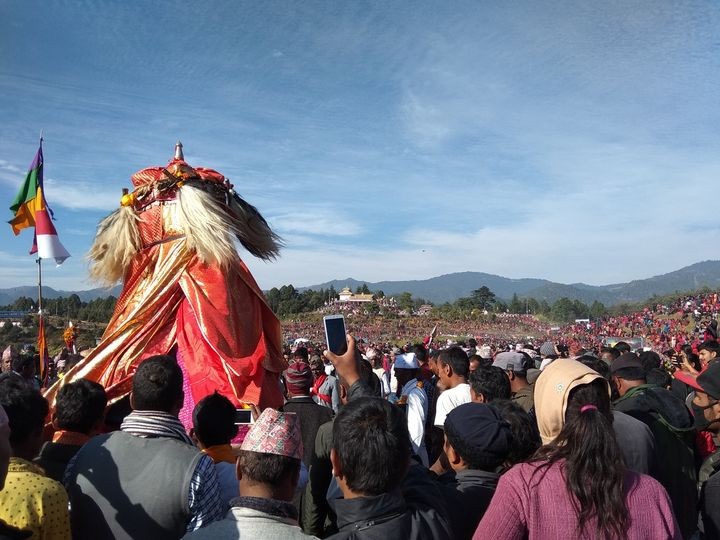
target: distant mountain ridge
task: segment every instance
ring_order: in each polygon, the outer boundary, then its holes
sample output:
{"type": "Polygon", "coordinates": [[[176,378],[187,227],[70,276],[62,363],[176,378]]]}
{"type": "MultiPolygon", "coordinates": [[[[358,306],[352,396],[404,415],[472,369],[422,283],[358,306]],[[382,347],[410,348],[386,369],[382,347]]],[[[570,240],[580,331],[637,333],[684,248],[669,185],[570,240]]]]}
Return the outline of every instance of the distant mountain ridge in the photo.
{"type": "MultiPolygon", "coordinates": [[[[562,284],[543,279],[529,278],[515,279],[479,272],[462,272],[447,274],[423,280],[369,282],[351,278],[334,280],[307,287],[298,287],[298,290],[328,288],[332,286],[338,291],[347,286],[354,290],[365,283],[373,291],[381,290],[388,296],[396,295],[406,291],[417,297],[436,303],[452,302],[458,298],[470,295],[472,290],[486,286],[502,299],[509,300],[514,295],[547,301],[551,303],[562,297],[577,299],[589,304],[596,300],[608,306],[625,302],[641,302],[655,295],[662,295],[703,288],[720,289],[720,261],[703,261],[666,274],[629,282],[599,286],[595,286],[582,283],[562,284]]],[[[120,285],[112,288],[99,288],[77,291],[62,291],[43,286],[43,293],[46,298],[66,297],[76,293],[83,302],[112,295],[119,296],[121,289],[120,285]]],[[[9,305],[22,296],[37,297],[37,286],[23,286],[0,290],[0,305],[9,305]]]]}
{"type": "Polygon", "coordinates": [[[563,297],[580,300],[588,304],[596,300],[608,306],[626,302],[641,302],[655,295],[659,296],[682,291],[696,290],[705,287],[720,289],[720,261],[703,261],[666,274],[654,276],[649,278],[622,283],[598,286],[581,283],[567,284],[556,283],[548,280],[531,278],[514,279],[480,272],[464,272],[448,274],[424,280],[368,282],[351,278],[329,281],[324,283],[303,288],[315,290],[332,286],[338,291],[344,287],[349,287],[353,290],[366,283],[372,291],[381,290],[388,296],[396,295],[408,291],[415,297],[420,297],[435,303],[451,302],[461,297],[469,296],[472,290],[486,286],[502,299],[509,300],[515,293],[520,297],[536,298],[538,301],[545,300],[551,303],[563,297]]]}
{"type": "MultiPolygon", "coordinates": [[[[122,285],[117,285],[111,288],[98,288],[76,291],[57,290],[43,285],[43,298],[52,299],[62,297],[67,297],[73,294],[77,294],[81,301],[86,302],[99,298],[104,298],[110,296],[118,297],[122,289],[122,285]]],[[[0,289],[0,306],[8,305],[12,303],[17,299],[21,297],[37,298],[38,292],[37,286],[21,286],[17,287],[0,289]]]]}

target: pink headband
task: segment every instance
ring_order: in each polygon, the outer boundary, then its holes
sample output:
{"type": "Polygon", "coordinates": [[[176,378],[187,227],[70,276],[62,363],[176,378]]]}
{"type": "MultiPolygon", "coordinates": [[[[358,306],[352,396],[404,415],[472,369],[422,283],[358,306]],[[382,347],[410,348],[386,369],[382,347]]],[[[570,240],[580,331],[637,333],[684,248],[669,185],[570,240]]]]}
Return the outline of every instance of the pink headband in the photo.
{"type": "Polygon", "coordinates": [[[588,404],[583,406],[582,406],[580,410],[580,413],[583,413],[589,410],[598,410],[597,406],[592,404],[588,404]]]}

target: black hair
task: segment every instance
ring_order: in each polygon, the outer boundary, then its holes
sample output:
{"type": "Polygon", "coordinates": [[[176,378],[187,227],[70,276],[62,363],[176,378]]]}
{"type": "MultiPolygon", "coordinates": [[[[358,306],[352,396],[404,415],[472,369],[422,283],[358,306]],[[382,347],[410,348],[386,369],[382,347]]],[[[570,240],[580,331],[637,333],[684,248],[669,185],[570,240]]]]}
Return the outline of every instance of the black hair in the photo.
{"type": "Polygon", "coordinates": [[[468,345],[470,348],[474,348],[477,347],[477,343],[476,339],[472,338],[471,338],[469,339],[468,340],[468,345]]]}
{"type": "Polygon", "coordinates": [[[469,384],[476,395],[482,395],[486,403],[492,402],[496,399],[510,399],[511,395],[511,387],[509,378],[506,372],[497,366],[481,367],[469,375],[469,384]]]}
{"type": "Polygon", "coordinates": [[[591,383],[575,387],[569,393],[564,425],[556,439],[539,450],[533,460],[545,462],[545,466],[564,460],[563,469],[566,487],[577,504],[579,530],[575,531],[575,537],[598,536],[605,538],[623,538],[631,519],[624,498],[624,480],[625,468],[620,447],[615,437],[607,380],[597,379],[591,383]],[[596,519],[597,531],[586,531],[586,525],[596,519]],[[589,410],[581,411],[584,405],[594,405],[589,410]]]}
{"type": "Polygon", "coordinates": [[[644,369],[639,367],[627,367],[616,370],[613,374],[616,377],[630,381],[646,380],[646,373],[644,369]]]}
{"type": "Polygon", "coordinates": [[[603,346],[601,349],[601,354],[604,353],[608,353],[612,355],[613,359],[617,359],[621,354],[620,350],[614,347],[609,347],[603,346]]]}
{"type": "Polygon", "coordinates": [[[628,343],[623,341],[618,341],[614,346],[615,349],[620,352],[620,355],[628,352],[632,352],[630,345],[628,343]]]}
{"type": "Polygon", "coordinates": [[[468,357],[464,350],[458,346],[454,346],[449,348],[441,350],[438,356],[439,363],[443,365],[450,365],[454,373],[462,377],[467,377],[469,369],[469,362],[468,357]]]}
{"type": "Polygon", "coordinates": [[[359,363],[359,375],[360,381],[372,391],[373,396],[381,397],[382,393],[382,386],[378,377],[374,372],[372,366],[368,360],[361,359],[359,363]]]}
{"type": "Polygon", "coordinates": [[[704,349],[710,352],[715,352],[716,356],[720,357],[720,342],[713,340],[708,340],[700,344],[697,349],[699,353],[699,351],[704,349]]]}
{"type": "Polygon", "coordinates": [[[577,357],[577,361],[581,363],[595,371],[608,381],[611,379],[610,366],[604,361],[600,359],[590,356],[585,355],[578,358],[577,357]]]}
{"type": "Polygon", "coordinates": [[[303,347],[298,347],[293,354],[294,359],[295,358],[301,358],[306,362],[308,361],[309,355],[307,348],[303,347]]]}
{"type": "Polygon", "coordinates": [[[42,430],[49,408],[48,402],[39,392],[17,377],[5,377],[0,382],[0,404],[4,409],[9,419],[10,431],[10,445],[14,446],[26,442],[31,436],[36,435],[42,430]]]}
{"type": "Polygon", "coordinates": [[[420,364],[425,363],[428,359],[428,354],[427,350],[424,345],[420,344],[416,344],[412,346],[412,351],[420,364]]]}
{"type": "Polygon", "coordinates": [[[648,371],[646,375],[646,383],[658,386],[664,388],[669,388],[672,384],[673,377],[668,373],[665,369],[659,368],[654,368],[648,371]]]}
{"type": "Polygon", "coordinates": [[[491,404],[497,409],[503,419],[510,424],[510,428],[512,436],[512,442],[509,453],[506,460],[509,466],[526,461],[541,447],[541,440],[537,424],[533,417],[518,405],[509,399],[497,399],[491,404]]]}
{"type": "Polygon", "coordinates": [[[134,374],[132,388],[133,405],[136,410],[145,410],[169,412],[176,406],[183,396],[183,374],[174,357],[167,355],[157,355],[148,358],[141,363],[134,374]]]}
{"type": "Polygon", "coordinates": [[[227,444],[238,434],[238,428],[235,424],[235,407],[230,400],[216,392],[203,398],[196,404],[192,415],[194,432],[197,438],[204,447],[227,444]]]}
{"type": "Polygon", "coordinates": [[[300,459],[275,454],[254,452],[254,451],[241,450],[238,459],[238,466],[243,477],[244,478],[256,483],[267,484],[275,487],[280,486],[287,477],[293,478],[298,476],[300,469],[300,459]]]}
{"type": "Polygon", "coordinates": [[[447,422],[444,427],[444,432],[448,442],[463,460],[467,465],[469,469],[493,472],[506,461],[506,456],[493,456],[487,452],[484,448],[474,446],[463,439],[461,435],[456,430],[452,422],[447,422]]]}
{"type": "Polygon", "coordinates": [[[472,354],[474,355],[469,356],[468,361],[469,366],[474,361],[478,363],[478,368],[487,367],[492,365],[492,359],[486,359],[477,354],[472,354]]]}
{"type": "Polygon", "coordinates": [[[353,492],[367,496],[378,495],[392,491],[400,485],[409,465],[411,449],[406,417],[402,409],[382,399],[373,397],[362,397],[351,401],[340,409],[333,424],[333,446],[341,466],[342,474],[347,485],[353,492]]]}
{"type": "Polygon", "coordinates": [[[18,373],[22,373],[25,368],[29,366],[34,365],[34,357],[31,355],[21,353],[21,354],[13,358],[11,365],[12,370],[18,373]]]}
{"type": "Polygon", "coordinates": [[[107,396],[103,387],[96,382],[82,378],[60,387],[56,397],[56,408],[53,419],[55,424],[58,429],[77,432],[88,435],[96,424],[103,418],[107,402],[107,396]]]}
{"type": "Polygon", "coordinates": [[[691,351],[685,353],[688,363],[690,363],[696,371],[702,371],[702,366],[700,362],[699,357],[696,353],[695,353],[691,351]]]}
{"type": "Polygon", "coordinates": [[[649,373],[652,369],[659,368],[661,365],[662,361],[660,357],[656,352],[652,351],[642,351],[638,356],[643,366],[644,372],[649,373]]]}

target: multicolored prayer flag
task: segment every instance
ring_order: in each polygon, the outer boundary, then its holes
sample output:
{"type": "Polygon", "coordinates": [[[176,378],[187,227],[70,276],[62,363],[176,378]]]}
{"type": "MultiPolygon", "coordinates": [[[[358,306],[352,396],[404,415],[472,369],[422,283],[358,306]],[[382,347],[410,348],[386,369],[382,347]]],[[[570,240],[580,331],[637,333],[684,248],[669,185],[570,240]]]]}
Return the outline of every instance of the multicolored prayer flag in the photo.
{"type": "Polygon", "coordinates": [[[37,253],[39,258],[44,259],[53,258],[59,266],[70,255],[59,240],[57,232],[52,222],[52,211],[46,202],[43,187],[43,171],[44,163],[41,139],[39,148],[27,174],[24,182],[10,208],[15,213],[15,217],[9,222],[16,236],[25,228],[35,227],[35,236],[30,254],[37,253]]]}
{"type": "Polygon", "coordinates": [[[27,174],[24,182],[10,208],[15,214],[15,217],[9,222],[15,235],[19,234],[21,230],[35,225],[35,215],[37,211],[45,207],[45,202],[43,192],[43,168],[44,164],[41,139],[39,148],[27,174]]]}

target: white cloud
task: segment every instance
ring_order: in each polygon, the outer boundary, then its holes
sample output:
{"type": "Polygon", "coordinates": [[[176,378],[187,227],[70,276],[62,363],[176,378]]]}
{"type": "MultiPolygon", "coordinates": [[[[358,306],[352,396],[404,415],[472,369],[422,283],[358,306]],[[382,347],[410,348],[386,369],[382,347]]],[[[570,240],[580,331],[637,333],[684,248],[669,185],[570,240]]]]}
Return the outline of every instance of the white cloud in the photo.
{"type": "Polygon", "coordinates": [[[119,207],[120,199],[122,195],[121,187],[112,190],[105,186],[83,182],[71,182],[63,180],[45,179],[52,193],[50,200],[52,206],[59,206],[73,210],[107,210],[112,211],[119,207]]]}
{"type": "Polygon", "coordinates": [[[355,236],[363,233],[363,227],[356,221],[342,212],[334,209],[325,209],[309,206],[305,207],[301,206],[295,208],[293,212],[276,215],[272,217],[272,226],[277,229],[280,234],[293,233],[307,234],[321,236],[355,236]]]}

